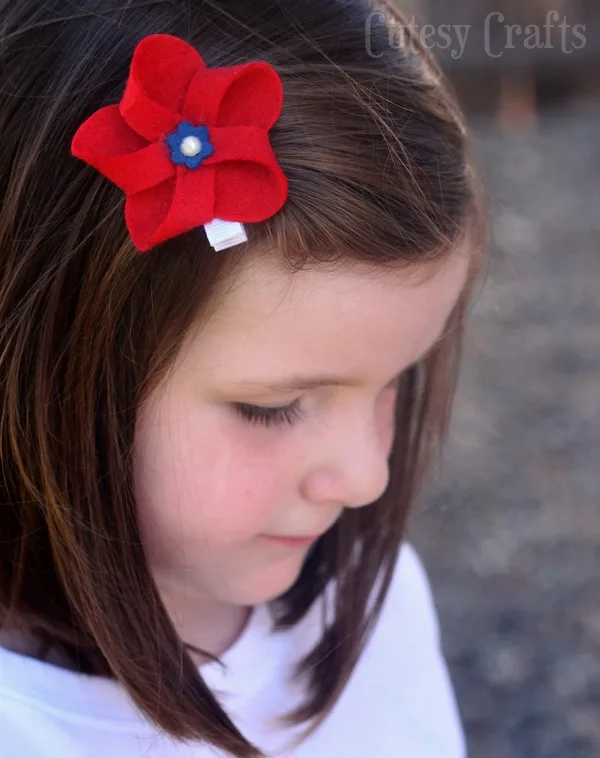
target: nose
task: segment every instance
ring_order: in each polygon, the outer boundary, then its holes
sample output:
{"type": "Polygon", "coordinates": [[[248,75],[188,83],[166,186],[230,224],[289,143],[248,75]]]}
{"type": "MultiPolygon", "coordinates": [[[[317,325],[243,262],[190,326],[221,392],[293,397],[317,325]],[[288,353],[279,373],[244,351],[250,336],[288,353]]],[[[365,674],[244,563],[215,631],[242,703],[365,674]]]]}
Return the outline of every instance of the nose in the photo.
{"type": "Polygon", "coordinates": [[[303,496],[314,503],[329,505],[342,503],[346,507],[361,507],[372,503],[381,497],[390,482],[389,457],[393,440],[394,414],[388,397],[375,409],[360,409],[342,414],[335,424],[331,424],[319,434],[319,444],[312,451],[310,469],[303,481],[303,496]]]}

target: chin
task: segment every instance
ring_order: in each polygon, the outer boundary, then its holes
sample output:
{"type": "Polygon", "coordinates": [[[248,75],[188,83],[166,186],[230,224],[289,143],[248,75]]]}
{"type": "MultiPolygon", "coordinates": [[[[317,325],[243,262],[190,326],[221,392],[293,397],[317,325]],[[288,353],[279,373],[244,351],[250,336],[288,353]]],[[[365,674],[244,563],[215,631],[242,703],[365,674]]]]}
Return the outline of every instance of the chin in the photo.
{"type": "Polygon", "coordinates": [[[295,561],[283,562],[267,567],[263,567],[255,573],[250,573],[240,578],[235,587],[228,586],[227,597],[228,601],[241,605],[258,605],[273,600],[287,592],[299,577],[302,567],[302,561],[295,561]]]}

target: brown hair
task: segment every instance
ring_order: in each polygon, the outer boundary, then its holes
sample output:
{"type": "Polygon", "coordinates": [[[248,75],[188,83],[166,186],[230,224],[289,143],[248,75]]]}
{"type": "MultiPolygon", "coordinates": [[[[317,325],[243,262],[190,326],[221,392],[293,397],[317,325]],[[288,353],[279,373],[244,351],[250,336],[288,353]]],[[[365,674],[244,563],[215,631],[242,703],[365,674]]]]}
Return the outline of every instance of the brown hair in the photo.
{"type": "MultiPolygon", "coordinates": [[[[18,626],[64,647],[82,671],[116,677],[148,718],[175,737],[202,740],[238,756],[260,755],[232,723],[202,679],[165,610],[149,570],[140,536],[133,493],[131,457],[136,410],[162,380],[192,327],[214,307],[218,285],[234,273],[248,251],[263,249],[291,270],[363,260],[377,269],[412,267],[443,260],[466,239],[473,260],[471,284],[483,258],[485,214],[463,118],[437,66],[415,36],[416,50],[389,45],[389,24],[405,22],[390,6],[365,1],[175,0],[125,5],[115,0],[80,0],[75,7],[58,0],[0,0],[2,87],[0,91],[0,425],[0,613],[5,625],[18,626]],[[145,35],[160,32],[180,36],[198,49],[209,67],[263,59],[275,66],[284,85],[284,109],[269,136],[291,188],[286,206],[268,221],[246,226],[250,243],[215,254],[200,227],[141,255],[133,248],[123,221],[123,193],[91,167],[70,156],[70,140],[78,125],[99,107],[120,101],[134,45],[145,35]]],[[[399,392],[389,488],[370,509],[349,509],[310,554],[295,585],[272,605],[280,629],[296,624],[331,579],[336,579],[335,620],[299,669],[307,674],[307,700],[290,721],[319,723],[336,701],[376,620],[392,576],[411,504],[447,431],[470,289],[468,285],[449,319],[446,337],[425,361],[405,373],[399,392]],[[371,614],[366,607],[378,575],[383,577],[371,614]],[[352,560],[356,545],[361,547],[358,566],[352,560]]]]}

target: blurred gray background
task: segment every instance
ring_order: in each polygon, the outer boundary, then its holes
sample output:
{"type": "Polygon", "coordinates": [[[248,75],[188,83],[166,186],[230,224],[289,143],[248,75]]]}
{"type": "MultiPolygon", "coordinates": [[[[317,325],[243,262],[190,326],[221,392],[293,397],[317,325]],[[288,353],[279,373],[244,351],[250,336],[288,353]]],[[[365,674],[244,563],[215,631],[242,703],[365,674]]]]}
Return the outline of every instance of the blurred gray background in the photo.
{"type": "Polygon", "coordinates": [[[482,175],[491,199],[492,221],[488,276],[471,312],[460,384],[443,471],[427,489],[412,520],[410,538],[419,550],[430,574],[441,621],[444,645],[466,731],[471,758],[599,758],[600,750],[600,0],[413,0],[399,0],[399,5],[419,24],[431,23],[426,42],[446,70],[469,117],[482,175]],[[443,50],[440,25],[469,25],[468,41],[461,52],[458,41],[443,50]],[[507,23],[520,25],[522,33],[506,30],[507,23]]]}

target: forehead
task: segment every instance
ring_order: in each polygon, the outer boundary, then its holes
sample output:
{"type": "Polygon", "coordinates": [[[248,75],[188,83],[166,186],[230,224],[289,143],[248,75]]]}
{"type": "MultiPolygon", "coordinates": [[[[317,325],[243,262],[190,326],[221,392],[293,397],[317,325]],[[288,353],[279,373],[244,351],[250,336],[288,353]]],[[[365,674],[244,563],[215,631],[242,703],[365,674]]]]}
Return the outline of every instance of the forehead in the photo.
{"type": "Polygon", "coordinates": [[[369,371],[394,372],[415,360],[442,332],[445,322],[464,286],[468,273],[468,256],[456,253],[434,268],[412,272],[374,269],[361,263],[333,270],[311,269],[289,274],[268,257],[254,257],[246,264],[223,294],[213,315],[191,338],[184,362],[188,369],[202,372],[202,380],[217,382],[225,378],[242,380],[257,376],[271,378],[296,372],[344,372],[368,383],[369,371]]]}

